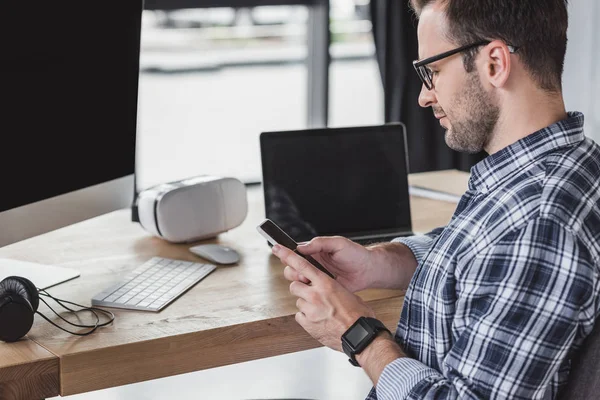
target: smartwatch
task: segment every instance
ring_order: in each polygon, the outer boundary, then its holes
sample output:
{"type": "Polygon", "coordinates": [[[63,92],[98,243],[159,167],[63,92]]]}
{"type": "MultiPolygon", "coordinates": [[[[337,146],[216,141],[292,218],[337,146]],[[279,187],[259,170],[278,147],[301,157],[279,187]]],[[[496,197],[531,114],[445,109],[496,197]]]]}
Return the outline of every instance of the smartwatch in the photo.
{"type": "Polygon", "coordinates": [[[366,317],[360,317],[342,336],[342,348],[344,352],[349,358],[349,362],[353,365],[358,367],[359,365],[355,358],[356,354],[360,354],[377,336],[382,331],[386,331],[391,334],[388,328],[380,321],[374,318],[366,317]]]}

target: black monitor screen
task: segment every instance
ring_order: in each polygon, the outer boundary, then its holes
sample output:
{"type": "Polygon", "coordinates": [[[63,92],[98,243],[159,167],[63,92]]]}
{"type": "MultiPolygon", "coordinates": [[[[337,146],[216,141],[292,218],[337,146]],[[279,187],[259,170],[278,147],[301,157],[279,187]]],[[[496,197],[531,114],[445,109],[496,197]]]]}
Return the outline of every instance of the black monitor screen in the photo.
{"type": "Polygon", "coordinates": [[[0,212],[132,174],[135,166],[135,153],[141,17],[143,1],[99,2],[75,1],[28,2],[8,0],[0,3],[0,92],[1,104],[0,133],[1,141],[0,170],[3,189],[0,199],[0,212]]]}
{"type": "Polygon", "coordinates": [[[272,220],[297,241],[304,241],[318,235],[349,235],[391,232],[410,229],[411,222],[407,175],[407,164],[404,127],[400,123],[380,126],[345,128],[335,128],[282,132],[266,132],[261,135],[261,154],[266,217],[272,220]]]}

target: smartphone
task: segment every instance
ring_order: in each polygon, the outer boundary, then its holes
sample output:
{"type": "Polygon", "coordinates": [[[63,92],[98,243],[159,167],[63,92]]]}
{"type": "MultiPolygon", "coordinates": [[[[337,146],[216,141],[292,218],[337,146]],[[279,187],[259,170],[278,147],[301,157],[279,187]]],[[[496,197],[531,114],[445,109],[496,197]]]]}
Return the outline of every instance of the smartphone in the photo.
{"type": "Polygon", "coordinates": [[[297,243],[286,233],[270,219],[266,219],[256,227],[258,231],[271,245],[279,244],[293,251],[308,261],[317,268],[335,280],[335,276],[310,255],[305,255],[297,251],[297,243]]]}

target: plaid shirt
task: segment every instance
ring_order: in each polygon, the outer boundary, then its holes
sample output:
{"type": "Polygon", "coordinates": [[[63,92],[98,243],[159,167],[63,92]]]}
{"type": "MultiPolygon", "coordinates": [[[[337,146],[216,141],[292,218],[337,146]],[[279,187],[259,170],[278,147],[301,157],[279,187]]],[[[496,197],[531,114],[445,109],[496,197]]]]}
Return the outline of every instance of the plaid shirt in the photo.
{"type": "Polygon", "coordinates": [[[567,380],[572,352],[580,347],[584,338],[591,332],[600,309],[599,282],[600,262],[600,147],[583,134],[583,114],[572,112],[567,119],[532,134],[483,160],[472,168],[468,191],[462,197],[449,224],[424,235],[394,240],[406,244],[416,256],[418,266],[408,288],[395,338],[409,357],[396,359],[386,367],[367,399],[456,399],[553,399],[567,380]]]}

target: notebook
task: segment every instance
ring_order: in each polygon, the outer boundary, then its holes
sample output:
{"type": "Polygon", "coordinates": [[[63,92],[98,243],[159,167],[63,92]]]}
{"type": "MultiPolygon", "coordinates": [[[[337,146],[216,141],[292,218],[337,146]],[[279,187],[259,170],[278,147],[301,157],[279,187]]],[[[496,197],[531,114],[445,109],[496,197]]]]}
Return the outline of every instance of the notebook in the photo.
{"type": "Polygon", "coordinates": [[[363,244],[387,241],[397,237],[413,235],[409,196],[407,142],[405,125],[399,122],[381,125],[263,132],[260,136],[260,144],[265,215],[283,229],[297,242],[307,241],[316,236],[340,235],[363,244]]]}
{"type": "Polygon", "coordinates": [[[19,276],[29,279],[39,289],[46,289],[75,278],[79,277],[80,273],[74,269],[18,260],[2,258],[0,258],[0,281],[9,276],[19,276]]]}

